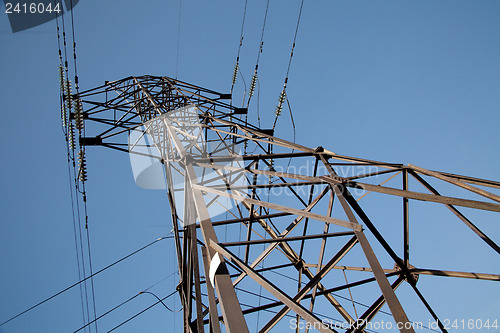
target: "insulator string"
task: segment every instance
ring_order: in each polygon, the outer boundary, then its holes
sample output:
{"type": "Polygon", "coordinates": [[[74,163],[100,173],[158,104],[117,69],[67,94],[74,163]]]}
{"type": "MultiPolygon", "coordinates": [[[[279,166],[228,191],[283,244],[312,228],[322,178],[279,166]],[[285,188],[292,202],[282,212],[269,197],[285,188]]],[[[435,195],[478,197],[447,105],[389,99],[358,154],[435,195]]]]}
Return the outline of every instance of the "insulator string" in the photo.
{"type": "MultiPolygon", "coordinates": [[[[61,18],[63,38],[64,62],[63,61],[63,52],[61,48],[61,29],[59,25],[59,13],[55,11],[55,17],[57,33],[59,65],[60,93],[60,101],[63,130],[67,143],[66,147],[67,153],[68,172],[72,217],[74,236],[75,250],[79,280],[82,280],[82,272],[85,279],[85,264],[83,252],[83,245],[81,235],[81,225],[78,213],[78,223],[79,227],[77,227],[77,217],[76,211],[79,212],[78,203],[78,195],[73,196],[73,186],[77,187],[74,181],[75,170],[74,155],[74,135],[72,122],[69,118],[70,110],[67,110],[67,105],[71,104],[70,99],[70,87],[71,83],[68,79],[69,75],[67,56],[67,50],[65,36],[64,16],[61,12],[61,18]]],[[[84,323],[88,318],[89,312],[86,285],[79,284],[82,315],[84,323]]],[[[54,0],[54,9],[58,3],[54,0]]]]}
{"type": "Polygon", "coordinates": [[[247,105],[246,107],[248,108],[256,86],[258,75],[258,70],[260,58],[262,51],[263,51],[264,37],[265,30],[270,0],[267,0],[266,8],[264,18],[262,29],[261,36],[258,53],[257,56],[256,65],[254,71],[254,73],[251,79],[250,84],[248,95],[247,105]]]}
{"type": "MultiPolygon", "coordinates": [[[[292,109],[289,101],[288,96],[285,96],[289,112],[292,125],[293,139],[293,143],[297,142],[296,141],[296,128],[293,115],[292,109]]],[[[285,173],[286,171],[287,173],[292,160],[292,157],[290,157],[288,162],[287,165],[285,173]]],[[[291,152],[292,154],[295,150],[293,147],[291,152]]]]}
{"type": "Polygon", "coordinates": [[[244,10],[243,15],[241,28],[239,44],[237,54],[236,61],[233,72],[231,89],[230,91],[232,95],[235,84],[237,80],[239,69],[239,63],[241,48],[243,43],[244,35],[243,37],[244,30],[244,26],[246,17],[247,5],[248,0],[245,0],[244,10]]]}
{"type": "MultiPolygon", "coordinates": [[[[273,125],[273,130],[276,126],[278,118],[281,114],[282,108],[283,108],[283,104],[286,98],[286,92],[292,60],[294,54],[294,50],[296,45],[296,41],[298,33],[304,1],[302,0],[301,3],[297,21],[293,42],[290,54],[287,70],[282,91],[281,91],[278,99],[278,103],[275,114],[275,119],[273,125]]],[[[290,110],[291,113],[291,109],[290,110]]]]}

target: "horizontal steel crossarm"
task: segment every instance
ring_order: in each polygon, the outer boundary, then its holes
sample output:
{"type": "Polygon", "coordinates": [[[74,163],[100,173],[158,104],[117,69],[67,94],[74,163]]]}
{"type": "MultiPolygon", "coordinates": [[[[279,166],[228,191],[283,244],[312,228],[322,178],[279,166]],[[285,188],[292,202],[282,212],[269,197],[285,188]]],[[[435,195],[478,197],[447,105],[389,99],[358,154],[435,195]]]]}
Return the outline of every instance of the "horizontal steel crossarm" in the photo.
{"type": "Polygon", "coordinates": [[[451,178],[456,179],[462,182],[478,185],[485,186],[493,188],[500,189],[500,182],[491,180],[482,179],[480,178],[467,176],[448,173],[444,172],[440,172],[441,174],[451,178]]]}
{"type": "MultiPolygon", "coordinates": [[[[240,223],[244,223],[250,221],[251,219],[255,220],[257,218],[253,217],[253,218],[249,217],[245,217],[243,218],[239,218],[227,220],[216,221],[212,221],[213,226],[218,226],[222,225],[240,223]]],[[[259,216],[259,219],[265,219],[278,217],[289,216],[293,214],[282,212],[279,213],[277,213],[262,215],[259,216]]],[[[199,228],[199,224],[196,224],[196,227],[199,228]]]]}
{"type": "MultiPolygon", "coordinates": [[[[458,209],[451,205],[446,204],[446,207],[462,221],[485,242],[493,249],[500,254],[500,247],[490,238],[473,223],[461,213],[458,209]]],[[[410,170],[410,174],[433,194],[439,196],[439,192],[426,181],[419,175],[412,170],[410,170]]]]}
{"type": "Polygon", "coordinates": [[[457,198],[417,192],[392,188],[383,186],[349,181],[345,181],[339,178],[335,178],[327,176],[318,177],[332,184],[339,185],[344,185],[348,187],[363,189],[369,191],[382,193],[405,198],[438,203],[449,205],[453,205],[478,209],[492,211],[500,212],[500,204],[466,199],[457,198]]]}
{"type": "MultiPolygon", "coordinates": [[[[276,160],[277,159],[286,158],[309,157],[314,156],[314,153],[304,152],[293,152],[293,153],[257,154],[247,154],[238,157],[244,160],[257,160],[268,159],[272,158],[276,160]]],[[[204,163],[223,162],[230,161],[234,160],[234,157],[226,156],[213,156],[205,158],[195,158],[195,162],[200,163],[204,163]]]]}
{"type": "Polygon", "coordinates": [[[332,237],[346,236],[350,235],[354,235],[354,232],[338,232],[336,233],[327,233],[311,235],[302,236],[286,237],[270,239],[262,239],[246,241],[233,242],[221,243],[221,246],[228,247],[234,246],[251,245],[269,243],[282,242],[295,241],[312,239],[332,237]]]}
{"type": "MultiPolygon", "coordinates": [[[[219,122],[229,125],[234,125],[239,129],[243,131],[247,131],[267,138],[271,140],[264,140],[257,138],[250,137],[239,134],[226,132],[228,134],[237,136],[254,141],[261,141],[266,143],[275,144],[309,153],[315,154],[315,150],[310,148],[292,143],[285,140],[276,138],[258,131],[254,132],[255,130],[246,128],[227,121],[221,121],[219,122]]],[[[368,165],[376,165],[382,167],[393,169],[397,169],[406,168],[403,164],[391,163],[377,161],[341,155],[336,154],[327,150],[323,150],[320,154],[326,155],[330,158],[361,163],[368,165]]],[[[475,184],[500,188],[500,182],[465,176],[439,172],[440,174],[451,178],[455,178],[465,182],[473,183],[475,184]]],[[[218,121],[217,117],[212,119],[218,121]]]]}
{"type": "Polygon", "coordinates": [[[357,231],[361,231],[362,229],[361,225],[330,217],[306,211],[271,203],[258,200],[252,199],[242,196],[220,191],[207,187],[196,184],[193,184],[193,188],[203,191],[233,199],[242,202],[268,208],[293,214],[294,215],[311,218],[312,219],[329,223],[348,228],[357,231]]]}
{"type": "Polygon", "coordinates": [[[241,134],[237,133],[232,133],[212,126],[206,125],[203,126],[211,130],[231,136],[238,137],[252,141],[255,141],[267,143],[297,150],[310,153],[314,151],[313,149],[300,145],[292,143],[282,139],[277,138],[254,129],[248,128],[244,128],[237,124],[227,121],[212,117],[213,121],[228,125],[234,126],[244,132],[246,132],[263,137],[264,139],[259,138],[241,134]]]}
{"type": "Polygon", "coordinates": [[[320,319],[311,313],[301,305],[296,302],[287,295],[279,288],[264,277],[257,273],[250,267],[237,258],[236,256],[216,243],[211,240],[210,246],[216,251],[233,262],[250,277],[293,311],[312,324],[318,331],[327,333],[336,332],[335,330],[329,328],[322,323],[320,319]]]}
{"type": "Polygon", "coordinates": [[[410,168],[419,173],[427,175],[447,182],[452,184],[463,188],[492,200],[500,203],[500,196],[494,194],[489,192],[465,183],[456,180],[442,174],[438,172],[427,170],[426,169],[409,164],[409,168],[410,168]]]}
{"type": "Polygon", "coordinates": [[[346,177],[345,178],[346,180],[350,180],[366,178],[383,175],[385,174],[392,173],[396,174],[401,172],[404,168],[400,168],[402,169],[396,169],[382,170],[368,173],[354,176],[346,177]]]}
{"type": "Polygon", "coordinates": [[[212,164],[206,163],[198,163],[194,162],[194,165],[201,167],[212,169],[223,169],[229,171],[234,171],[250,173],[277,177],[280,178],[287,178],[301,180],[312,183],[317,184],[322,181],[325,184],[329,184],[332,182],[321,178],[322,176],[318,177],[289,173],[267,170],[252,169],[244,168],[246,169],[241,168],[223,165],[212,164]]]}
{"type": "MultiPolygon", "coordinates": [[[[414,273],[426,275],[440,276],[445,277],[451,277],[472,279],[485,280],[496,281],[500,281],[500,274],[479,273],[471,272],[453,271],[432,269],[420,268],[409,268],[408,271],[410,273],[414,273]]],[[[372,272],[372,269],[368,267],[339,266],[335,266],[334,269],[356,271],[368,272],[372,272]]],[[[387,269],[382,269],[386,273],[403,273],[403,270],[387,269]]],[[[311,264],[310,266],[316,266],[311,264]]]]}
{"type": "MultiPolygon", "coordinates": [[[[289,182],[281,183],[261,184],[257,184],[255,185],[251,184],[243,186],[231,186],[231,189],[236,190],[255,189],[266,188],[289,187],[297,187],[304,186],[317,185],[324,184],[324,182],[322,181],[319,181],[315,182],[289,182]]],[[[217,189],[225,189],[228,187],[224,185],[211,185],[210,188],[217,189]]],[[[228,176],[232,173],[227,173],[228,176]]],[[[205,182],[208,183],[213,180],[209,180],[211,181],[205,182]]]]}
{"type": "MultiPolygon", "coordinates": [[[[389,163],[378,161],[360,158],[342,155],[336,154],[332,154],[328,153],[321,153],[329,156],[329,158],[339,160],[363,163],[367,165],[377,165],[381,167],[392,169],[410,168],[414,167],[412,165],[404,166],[403,164],[389,163]]],[[[448,173],[444,172],[427,170],[429,171],[443,175],[447,177],[457,179],[463,182],[496,188],[500,188],[500,182],[496,181],[467,176],[448,173]]]]}
{"type": "MultiPolygon", "coordinates": [[[[287,264],[283,264],[275,266],[269,266],[262,268],[256,269],[254,268],[255,271],[261,273],[259,272],[264,272],[274,270],[278,270],[284,268],[288,268],[294,266],[293,263],[285,263],[287,264]]],[[[241,274],[242,271],[235,266],[234,264],[230,264],[238,273],[234,273],[230,275],[232,277],[230,278],[237,277],[241,274]]],[[[206,283],[206,280],[201,280],[200,284],[206,283]]],[[[222,247],[222,245],[224,243],[220,243],[222,247]]]]}
{"type": "Polygon", "coordinates": [[[496,281],[500,281],[500,275],[496,274],[477,273],[471,272],[467,272],[451,271],[431,269],[413,268],[408,271],[413,272],[419,274],[432,275],[436,276],[451,277],[463,278],[472,279],[487,280],[496,281]]]}

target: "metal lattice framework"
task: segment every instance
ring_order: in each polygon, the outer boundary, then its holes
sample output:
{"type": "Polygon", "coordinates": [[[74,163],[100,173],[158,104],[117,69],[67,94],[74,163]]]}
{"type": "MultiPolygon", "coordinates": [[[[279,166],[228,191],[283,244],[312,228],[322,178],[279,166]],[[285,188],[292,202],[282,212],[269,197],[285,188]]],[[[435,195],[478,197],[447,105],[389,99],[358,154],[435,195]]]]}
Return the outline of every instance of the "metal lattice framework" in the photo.
{"type": "MultiPolygon", "coordinates": [[[[339,155],[320,147],[309,148],[273,136],[273,131],[258,128],[245,121],[246,109],[236,108],[226,102],[232,97],[166,77],[143,76],[126,78],[71,96],[80,106],[70,118],[77,122],[83,118],[87,127],[79,139],[79,150],[93,144],[129,152],[127,136],[136,127],[149,126],[149,133],[160,153],[150,155],[164,165],[175,237],[180,282],[178,290],[184,309],[184,332],[220,332],[222,323],[228,332],[247,332],[250,321],[263,333],[282,326],[285,317],[308,322],[310,327],[323,332],[362,332],[386,303],[396,323],[411,323],[396,294],[396,289],[404,283],[408,284],[442,330],[447,331],[417,285],[420,275],[427,275],[500,281],[500,275],[413,267],[410,260],[410,224],[409,201],[422,201],[444,206],[469,228],[471,237],[479,236],[490,250],[500,255],[500,247],[460,211],[464,208],[500,213],[500,196],[491,192],[500,189],[500,182],[428,170],[416,166],[382,162],[339,155]],[[402,231],[402,250],[396,251],[380,228],[382,221],[372,218],[361,206],[364,202],[387,197],[392,198],[382,209],[403,211],[397,225],[402,231]],[[340,298],[338,292],[355,290],[368,285],[375,294],[365,312],[353,315],[351,306],[357,300],[340,298]],[[332,317],[353,324],[342,329],[326,324],[332,317]],[[345,271],[366,274],[364,278],[347,281],[345,271]],[[463,196],[441,196],[441,187],[463,196]],[[179,188],[173,179],[180,176],[184,182],[179,188]],[[381,263],[391,262],[393,266],[382,268],[381,263]],[[169,113],[176,113],[176,118],[168,118],[169,113]],[[372,248],[374,240],[380,253],[372,248]],[[194,120],[195,126],[184,126],[194,120]],[[239,158],[238,166],[231,164],[239,158]],[[211,208],[218,206],[215,215],[211,208]],[[384,185],[391,180],[392,186],[384,185]]],[[[408,324],[400,332],[415,332],[408,324]]]]}

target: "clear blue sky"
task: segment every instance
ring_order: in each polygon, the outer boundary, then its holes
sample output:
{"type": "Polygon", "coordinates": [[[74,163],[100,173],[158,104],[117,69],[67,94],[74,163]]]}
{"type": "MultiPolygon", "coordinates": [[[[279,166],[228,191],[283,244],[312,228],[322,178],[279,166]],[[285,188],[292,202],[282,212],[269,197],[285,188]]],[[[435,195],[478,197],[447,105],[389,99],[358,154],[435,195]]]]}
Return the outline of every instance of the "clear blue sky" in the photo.
{"type": "MultiPolygon", "coordinates": [[[[411,163],[426,168],[498,180],[500,126],[500,1],[316,1],[306,0],[287,89],[297,126],[297,142],[310,147],[321,146],[341,154],[393,162],[411,163]]],[[[73,238],[65,146],[60,124],[57,42],[54,21],[28,31],[11,34],[6,14],[0,13],[0,92],[1,96],[0,185],[0,322],[79,280],[73,238]]],[[[178,69],[176,65],[179,0],[114,1],[81,0],[74,10],[80,85],[83,90],[126,76],[147,74],[172,76],[214,90],[229,92],[239,38],[244,1],[220,1],[182,0],[178,69]]],[[[135,186],[127,155],[102,148],[88,149],[88,202],[94,269],[99,269],[169,232],[171,227],[167,198],[161,191],[145,191],[135,186]]],[[[500,261],[494,253],[460,225],[447,211],[429,211],[415,218],[433,227],[415,227],[415,259],[425,267],[499,273],[500,261]],[[445,262],[439,261],[441,254],[453,259],[445,262]],[[438,232],[449,233],[439,239],[438,232]],[[445,239],[443,246],[435,245],[445,239]]],[[[172,241],[165,240],[95,278],[97,313],[101,313],[166,277],[172,275],[152,289],[161,297],[173,291],[178,281],[172,241]]],[[[261,118],[270,127],[283,83],[300,1],[271,0],[259,69],[261,118]]],[[[439,282],[422,280],[422,288],[442,318],[500,318],[499,288],[496,282],[464,281],[436,278],[439,282]]],[[[1,327],[0,332],[69,332],[82,325],[78,288],[1,327]]],[[[242,72],[248,85],[255,65],[266,1],[249,1],[241,58],[242,72]]],[[[182,318],[158,306],[121,328],[120,332],[182,332],[182,318]]],[[[102,321],[100,330],[110,329],[155,300],[145,294],[102,321]]],[[[498,216],[477,213],[477,222],[498,244],[500,231],[498,216]]],[[[291,140],[289,118],[283,113],[276,135],[291,140]]],[[[180,309],[177,295],[166,303],[180,309]]],[[[250,111],[250,119],[255,119],[255,102],[250,111]]],[[[241,97],[241,80],[236,92],[241,97]]]]}

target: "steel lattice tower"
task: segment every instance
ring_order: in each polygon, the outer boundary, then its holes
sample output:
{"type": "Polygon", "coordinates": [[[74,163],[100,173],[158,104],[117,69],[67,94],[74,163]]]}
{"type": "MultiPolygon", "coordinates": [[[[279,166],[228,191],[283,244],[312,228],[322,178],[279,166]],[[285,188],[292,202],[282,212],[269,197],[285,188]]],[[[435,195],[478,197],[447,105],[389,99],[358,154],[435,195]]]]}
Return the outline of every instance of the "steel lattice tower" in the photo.
{"type": "MultiPolygon", "coordinates": [[[[410,258],[410,226],[409,201],[425,201],[432,205],[443,205],[471,230],[471,237],[479,236],[493,252],[500,253],[500,247],[462,213],[458,207],[494,212],[500,212],[500,197],[485,188],[500,189],[500,182],[428,170],[416,166],[382,162],[339,155],[321,147],[310,148],[272,136],[274,131],[259,128],[245,121],[247,110],[230,105],[231,96],[166,77],[142,76],[107,82],[102,86],[70,96],[76,106],[69,119],[80,129],[86,126],[86,137],[81,134],[77,145],[82,157],[87,146],[103,146],[148,158],[163,167],[171,210],[180,279],[178,291],[184,310],[184,332],[220,332],[223,324],[226,332],[248,332],[247,324],[260,314],[258,329],[265,333],[278,325],[286,317],[305,323],[322,332],[362,332],[386,303],[396,323],[410,323],[395,290],[406,282],[440,327],[441,331],[446,332],[436,313],[418,287],[419,275],[428,275],[500,281],[500,275],[430,269],[412,266],[410,258]],[[403,211],[397,227],[402,229],[401,249],[395,250],[380,228],[382,221],[371,218],[358,200],[375,200],[392,197],[391,206],[382,201],[383,210],[403,211]],[[354,314],[335,293],[367,285],[378,293],[364,313],[354,314]],[[365,278],[349,282],[341,275],[344,271],[365,273],[365,278]],[[440,186],[464,191],[462,197],[440,195],[440,186]],[[326,324],[332,316],[353,324],[340,329],[326,324]],[[394,266],[381,268],[380,256],[389,257],[394,266]],[[400,186],[385,186],[379,179],[394,179],[400,186]],[[384,253],[373,250],[373,239],[384,253]],[[418,191],[409,188],[411,184],[419,184],[418,191]],[[129,135],[135,131],[138,135],[135,140],[129,135]],[[363,171],[352,174],[353,167],[363,171]],[[139,141],[147,137],[150,143],[139,141]],[[470,200],[470,192],[477,196],[470,200]]],[[[408,324],[400,332],[415,332],[408,324]]],[[[86,171],[83,167],[79,172],[84,180],[86,171]]]]}

